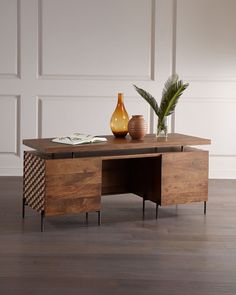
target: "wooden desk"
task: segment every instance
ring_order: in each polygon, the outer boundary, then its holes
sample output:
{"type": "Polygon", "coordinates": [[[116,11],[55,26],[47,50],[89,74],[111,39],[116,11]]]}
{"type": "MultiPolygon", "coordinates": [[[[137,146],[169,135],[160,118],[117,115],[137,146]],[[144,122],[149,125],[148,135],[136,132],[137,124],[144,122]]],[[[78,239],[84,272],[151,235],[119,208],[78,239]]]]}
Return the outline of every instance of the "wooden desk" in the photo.
{"type": "Polygon", "coordinates": [[[157,138],[153,135],[148,135],[142,140],[133,140],[128,136],[124,138],[115,138],[111,136],[106,136],[108,141],[104,143],[85,144],[75,146],[55,143],[48,139],[29,139],[23,140],[23,144],[34,149],[36,151],[24,151],[24,182],[23,205],[23,218],[25,213],[25,204],[41,213],[41,228],[43,232],[44,217],[70,213],[86,212],[86,220],[89,212],[94,211],[98,212],[98,223],[101,224],[101,195],[110,194],[133,193],[143,198],[143,217],[145,213],[145,200],[156,202],[156,218],[159,205],[182,204],[193,202],[204,202],[204,214],[206,210],[206,202],[208,198],[208,152],[190,147],[196,145],[209,145],[211,140],[179,134],[169,134],[167,139],[163,138],[157,138]]]}

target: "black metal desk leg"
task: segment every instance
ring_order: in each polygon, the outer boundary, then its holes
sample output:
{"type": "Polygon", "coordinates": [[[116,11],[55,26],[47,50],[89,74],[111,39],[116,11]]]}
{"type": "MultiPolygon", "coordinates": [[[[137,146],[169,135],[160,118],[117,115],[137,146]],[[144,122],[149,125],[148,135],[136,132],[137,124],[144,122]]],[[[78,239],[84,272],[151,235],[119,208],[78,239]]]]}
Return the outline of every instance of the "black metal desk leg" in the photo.
{"type": "Polygon", "coordinates": [[[204,213],[206,216],[206,201],[204,201],[204,213]]]}
{"type": "Polygon", "coordinates": [[[24,220],[25,214],[25,198],[23,198],[22,207],[22,217],[24,220]]]}
{"type": "Polygon", "coordinates": [[[159,206],[156,202],[156,219],[158,219],[158,206],[159,206]]]}
{"type": "Polygon", "coordinates": [[[143,219],[145,219],[145,197],[143,197],[143,219]]]}
{"type": "Polygon", "coordinates": [[[41,232],[44,232],[44,222],[45,214],[44,210],[42,211],[41,212],[41,232]]]}
{"type": "Polygon", "coordinates": [[[97,211],[98,215],[98,224],[100,227],[101,223],[101,211],[97,211]]]}

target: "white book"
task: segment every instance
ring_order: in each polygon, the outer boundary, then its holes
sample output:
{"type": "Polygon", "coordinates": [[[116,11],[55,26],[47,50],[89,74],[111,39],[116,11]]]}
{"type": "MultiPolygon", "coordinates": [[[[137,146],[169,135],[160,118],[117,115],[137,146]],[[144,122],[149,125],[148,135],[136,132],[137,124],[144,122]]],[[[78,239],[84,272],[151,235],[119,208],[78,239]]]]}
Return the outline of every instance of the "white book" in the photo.
{"type": "Polygon", "coordinates": [[[65,136],[59,137],[52,139],[53,142],[65,144],[76,145],[90,143],[94,143],[105,142],[108,140],[104,137],[100,137],[84,134],[78,133],[74,133],[69,136],[65,136]]]}

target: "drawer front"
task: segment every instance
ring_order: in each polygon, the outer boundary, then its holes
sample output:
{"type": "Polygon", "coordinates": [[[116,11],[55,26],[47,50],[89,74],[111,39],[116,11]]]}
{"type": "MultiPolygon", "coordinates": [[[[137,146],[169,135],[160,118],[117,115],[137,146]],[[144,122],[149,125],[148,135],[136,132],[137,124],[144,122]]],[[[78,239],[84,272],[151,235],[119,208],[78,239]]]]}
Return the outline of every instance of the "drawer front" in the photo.
{"type": "Polygon", "coordinates": [[[101,209],[101,160],[97,158],[74,158],[70,159],[58,159],[46,160],[46,185],[45,208],[45,215],[57,215],[61,214],[82,212],[97,211],[101,209]]]}
{"type": "Polygon", "coordinates": [[[162,167],[161,198],[161,205],[180,204],[203,201],[207,201],[208,197],[208,151],[195,151],[197,152],[167,153],[162,155],[162,167]]]}

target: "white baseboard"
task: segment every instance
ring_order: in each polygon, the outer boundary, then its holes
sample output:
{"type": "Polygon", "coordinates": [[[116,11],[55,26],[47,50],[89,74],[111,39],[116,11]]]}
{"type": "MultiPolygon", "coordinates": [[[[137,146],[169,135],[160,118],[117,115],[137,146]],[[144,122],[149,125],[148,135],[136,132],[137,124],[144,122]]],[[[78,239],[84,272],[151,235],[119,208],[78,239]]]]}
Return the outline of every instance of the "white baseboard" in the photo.
{"type": "Polygon", "coordinates": [[[212,179],[236,179],[236,169],[232,170],[226,170],[220,169],[216,170],[216,169],[214,170],[210,170],[209,173],[209,178],[212,179]]]}
{"type": "Polygon", "coordinates": [[[0,176],[23,176],[23,169],[18,167],[0,167],[0,176]]]}

